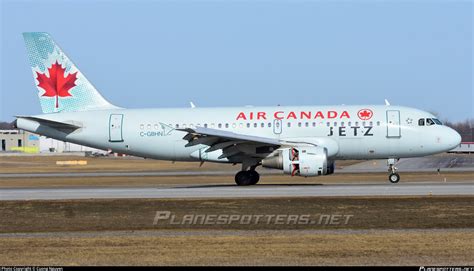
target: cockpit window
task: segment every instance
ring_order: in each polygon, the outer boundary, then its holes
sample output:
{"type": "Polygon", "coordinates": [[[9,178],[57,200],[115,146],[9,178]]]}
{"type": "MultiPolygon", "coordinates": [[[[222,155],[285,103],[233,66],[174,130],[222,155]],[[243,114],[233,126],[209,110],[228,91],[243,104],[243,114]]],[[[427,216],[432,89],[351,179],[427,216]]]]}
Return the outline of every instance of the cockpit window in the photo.
{"type": "Polygon", "coordinates": [[[422,118],[418,120],[418,125],[421,126],[441,125],[443,125],[442,122],[437,119],[433,118],[422,118]]]}

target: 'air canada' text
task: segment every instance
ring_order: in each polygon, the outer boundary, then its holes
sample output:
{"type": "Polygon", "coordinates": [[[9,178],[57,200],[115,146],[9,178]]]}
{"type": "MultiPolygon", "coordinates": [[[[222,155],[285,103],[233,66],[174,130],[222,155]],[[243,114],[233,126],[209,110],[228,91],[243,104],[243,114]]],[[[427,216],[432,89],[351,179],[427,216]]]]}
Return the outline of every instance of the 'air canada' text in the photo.
{"type": "Polygon", "coordinates": [[[308,111],[304,111],[298,112],[292,111],[288,112],[282,111],[276,111],[272,113],[262,112],[239,112],[235,120],[267,120],[267,118],[272,117],[279,120],[286,119],[309,119],[307,120],[314,119],[350,119],[350,115],[348,111],[344,111],[340,112],[336,111],[314,111],[316,112],[308,111]]]}

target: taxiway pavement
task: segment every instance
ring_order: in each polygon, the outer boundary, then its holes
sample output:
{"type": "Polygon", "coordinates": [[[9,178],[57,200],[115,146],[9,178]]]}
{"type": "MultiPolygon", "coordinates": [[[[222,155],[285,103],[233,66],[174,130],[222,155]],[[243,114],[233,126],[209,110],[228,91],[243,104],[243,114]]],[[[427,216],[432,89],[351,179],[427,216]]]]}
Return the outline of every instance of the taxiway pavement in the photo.
{"type": "Polygon", "coordinates": [[[201,185],[158,187],[130,188],[122,187],[102,188],[12,188],[0,189],[0,200],[49,200],[72,199],[117,198],[244,198],[267,197],[302,197],[321,196],[325,197],[336,196],[405,196],[450,195],[474,195],[474,183],[470,182],[444,183],[425,183],[373,184],[351,184],[311,185],[275,185],[275,184],[240,187],[233,185],[201,185]]]}

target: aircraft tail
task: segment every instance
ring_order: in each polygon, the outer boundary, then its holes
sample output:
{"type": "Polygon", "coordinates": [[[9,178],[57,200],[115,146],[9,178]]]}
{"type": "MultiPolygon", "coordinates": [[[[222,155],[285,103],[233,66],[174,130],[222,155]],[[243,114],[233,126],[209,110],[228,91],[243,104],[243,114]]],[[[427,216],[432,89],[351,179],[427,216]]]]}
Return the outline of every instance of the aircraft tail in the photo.
{"type": "Polygon", "coordinates": [[[70,60],[54,41],[48,33],[40,32],[29,32],[23,34],[24,39],[36,87],[38,88],[38,94],[43,113],[66,112],[109,109],[118,108],[106,100],[87,79],[79,70],[75,64],[70,60]]]}

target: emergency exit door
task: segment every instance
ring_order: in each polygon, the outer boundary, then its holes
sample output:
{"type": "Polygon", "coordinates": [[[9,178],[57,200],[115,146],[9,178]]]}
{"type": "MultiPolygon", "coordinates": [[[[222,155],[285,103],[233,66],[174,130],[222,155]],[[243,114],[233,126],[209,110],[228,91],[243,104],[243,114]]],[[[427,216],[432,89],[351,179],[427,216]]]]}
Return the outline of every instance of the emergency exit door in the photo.
{"type": "Polygon", "coordinates": [[[387,110],[386,115],[387,113],[387,137],[401,137],[400,117],[400,111],[398,110],[387,110]]]}
{"type": "Polygon", "coordinates": [[[121,114],[111,114],[109,120],[109,141],[112,142],[123,142],[122,125],[123,127],[123,115],[121,114]]]}

